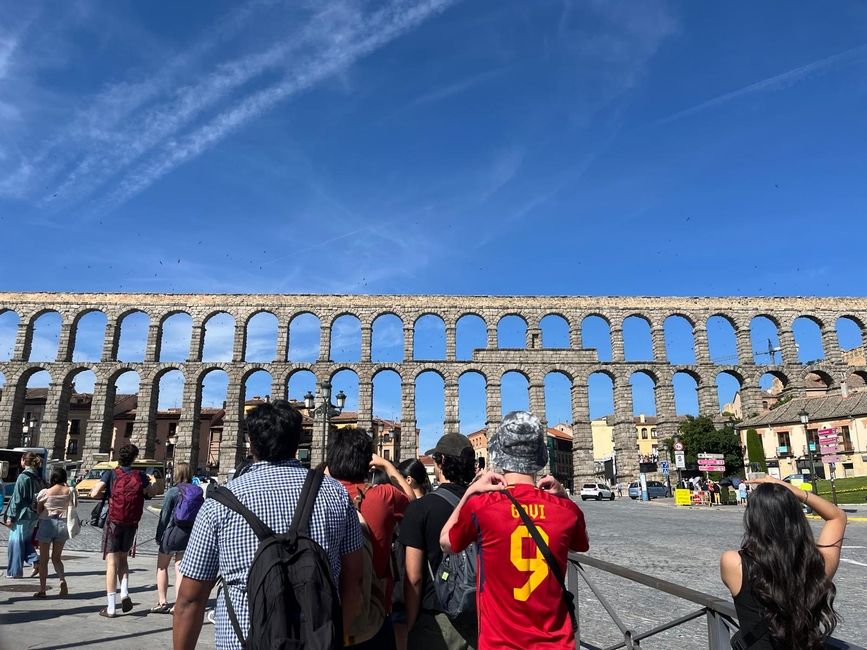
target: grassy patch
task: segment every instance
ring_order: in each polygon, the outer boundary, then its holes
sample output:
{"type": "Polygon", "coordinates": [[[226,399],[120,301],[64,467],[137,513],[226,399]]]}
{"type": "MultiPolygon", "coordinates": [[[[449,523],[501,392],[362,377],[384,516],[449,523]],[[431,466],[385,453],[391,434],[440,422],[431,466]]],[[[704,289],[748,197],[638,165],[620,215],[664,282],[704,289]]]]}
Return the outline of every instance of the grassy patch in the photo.
{"type": "MultiPolygon", "coordinates": [[[[838,497],[838,503],[859,504],[867,504],[867,476],[863,477],[843,478],[835,480],[838,497]]],[[[818,483],[818,491],[821,496],[830,500],[832,496],[830,480],[820,480],[818,483]]]]}

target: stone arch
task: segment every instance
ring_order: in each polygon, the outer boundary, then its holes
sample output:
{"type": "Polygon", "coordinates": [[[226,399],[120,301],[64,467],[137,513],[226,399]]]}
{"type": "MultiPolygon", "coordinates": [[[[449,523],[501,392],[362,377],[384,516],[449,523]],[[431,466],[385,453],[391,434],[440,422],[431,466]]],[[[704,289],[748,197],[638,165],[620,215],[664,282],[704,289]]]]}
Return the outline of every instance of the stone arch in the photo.
{"type": "Polygon", "coordinates": [[[193,320],[190,314],[182,310],[174,310],[162,316],[159,323],[159,333],[160,339],[158,352],[155,360],[162,362],[167,361],[178,362],[186,360],[189,356],[192,338],[193,320]]]}
{"type": "Polygon", "coordinates": [[[497,345],[498,349],[525,349],[526,345],[528,324],[525,317],[517,313],[507,313],[500,316],[497,320],[497,345]]]}
{"type": "Polygon", "coordinates": [[[246,371],[242,376],[241,384],[242,386],[242,399],[245,413],[250,409],[261,403],[270,401],[273,382],[273,378],[271,374],[267,369],[260,367],[254,367],[246,371]]]}
{"type": "Polygon", "coordinates": [[[695,321],[687,315],[682,313],[675,313],[666,317],[663,324],[668,362],[672,364],[695,364],[697,360],[696,356],[695,321]]]}
{"type": "Polygon", "coordinates": [[[289,322],[289,361],[293,363],[304,362],[315,362],[320,356],[320,350],[322,329],[320,318],[314,313],[310,311],[302,311],[292,315],[289,322]]]}
{"type": "Polygon", "coordinates": [[[55,310],[43,309],[31,318],[29,326],[32,334],[30,351],[26,358],[30,362],[52,362],[56,360],[58,355],[62,323],[63,319],[59,311],[55,310]]]}
{"type": "Polygon", "coordinates": [[[654,357],[651,330],[652,324],[648,317],[642,314],[634,313],[624,318],[622,325],[623,329],[624,355],[626,361],[652,361],[654,357]]]}
{"type": "Polygon", "coordinates": [[[589,416],[591,420],[596,420],[602,417],[613,416],[615,409],[614,395],[615,375],[610,371],[606,369],[598,369],[589,373],[587,378],[589,406],[589,416]]]}
{"type": "Polygon", "coordinates": [[[343,313],[332,319],[330,329],[331,335],[329,359],[340,362],[361,362],[361,321],[357,315],[350,313],[343,313]]]}
{"type": "Polygon", "coordinates": [[[445,403],[445,380],[442,372],[434,367],[426,367],[414,375],[415,395],[415,416],[417,425],[421,432],[421,438],[420,442],[422,450],[429,449],[435,445],[436,441],[444,432],[446,414],[445,403]]]}
{"type": "Polygon", "coordinates": [[[261,309],[251,313],[244,322],[244,330],[245,328],[243,359],[248,362],[269,362],[277,359],[279,319],[272,311],[261,309]]]}
{"type": "Polygon", "coordinates": [[[458,377],[458,416],[462,433],[467,434],[473,433],[486,428],[488,415],[487,392],[488,383],[485,374],[478,369],[462,371],[458,377]]]}
{"type": "Polygon", "coordinates": [[[371,327],[371,361],[376,362],[404,362],[404,351],[403,320],[395,312],[384,312],[379,314],[373,319],[371,327]]]}
{"type": "Polygon", "coordinates": [[[715,382],[717,390],[717,397],[720,413],[728,413],[732,415],[738,415],[735,404],[736,396],[743,391],[744,383],[744,377],[736,371],[727,369],[716,374],[715,382]]]}
{"type": "Polygon", "coordinates": [[[537,415],[551,426],[561,423],[571,425],[573,418],[571,397],[573,381],[571,376],[558,370],[553,370],[546,373],[543,380],[544,392],[545,412],[537,415]]]}
{"type": "Polygon", "coordinates": [[[336,368],[332,371],[329,378],[332,385],[332,395],[336,395],[341,390],[346,394],[346,401],[344,409],[344,413],[351,412],[356,412],[356,422],[360,415],[358,414],[359,406],[359,388],[360,378],[358,373],[354,368],[345,365],[336,368]]]}
{"type": "Polygon", "coordinates": [[[755,365],[782,365],[782,349],[779,336],[779,321],[771,315],[762,313],[755,316],[750,320],[750,333],[755,365]]]}
{"type": "Polygon", "coordinates": [[[227,368],[220,364],[209,364],[198,374],[197,381],[197,385],[200,396],[200,408],[228,406],[229,397],[228,393],[230,376],[227,368]]]}
{"type": "Polygon", "coordinates": [[[608,317],[600,313],[589,313],[581,321],[581,328],[583,347],[586,349],[596,349],[599,361],[611,361],[613,354],[612,346],[611,325],[608,317]]]}
{"type": "Polygon", "coordinates": [[[203,320],[203,335],[202,362],[223,361],[227,362],[233,359],[236,322],[235,317],[227,311],[218,310],[213,312],[203,320]]]}
{"type": "Polygon", "coordinates": [[[18,313],[12,309],[7,309],[0,307],[0,361],[12,359],[16,340],[18,327],[20,320],[18,313]]]}
{"type": "Polygon", "coordinates": [[[472,359],[472,353],[474,349],[485,349],[487,346],[487,325],[485,320],[481,315],[474,313],[463,313],[457,318],[455,327],[456,337],[456,358],[459,360],[468,360],[472,359]]]}
{"type": "Polygon", "coordinates": [[[802,383],[803,387],[807,394],[813,392],[826,392],[834,387],[835,383],[832,376],[827,372],[821,369],[814,368],[803,374],[802,383]]]}
{"type": "Polygon", "coordinates": [[[70,336],[69,345],[72,361],[82,361],[86,360],[99,361],[102,355],[108,323],[108,317],[104,311],[94,308],[88,308],[76,313],[70,324],[70,336]]]}
{"type": "Polygon", "coordinates": [[[701,385],[701,376],[695,372],[688,369],[679,369],[674,372],[672,379],[672,383],[674,387],[675,407],[675,415],[691,415],[696,416],[700,415],[700,402],[698,393],[701,385]]]}
{"type": "Polygon", "coordinates": [[[867,371],[861,370],[855,370],[849,374],[845,381],[849,393],[862,392],[867,391],[867,371]]]}
{"type": "Polygon", "coordinates": [[[402,379],[400,373],[393,368],[383,367],[376,369],[372,376],[372,407],[373,417],[400,423],[402,416],[402,379]]]}
{"type": "Polygon", "coordinates": [[[632,394],[633,415],[638,416],[642,415],[649,416],[655,416],[657,413],[657,407],[655,393],[658,381],[656,375],[651,371],[644,369],[638,369],[629,374],[629,382],[632,394]]]}
{"type": "Polygon", "coordinates": [[[418,316],[413,323],[413,360],[444,360],[446,356],[446,328],[444,319],[441,315],[434,313],[425,313],[418,316]]]}
{"type": "Polygon", "coordinates": [[[803,364],[815,363],[824,359],[826,352],[823,348],[822,339],[823,322],[815,316],[799,316],[792,321],[792,331],[797,351],[797,360],[803,364]]]}
{"type": "Polygon", "coordinates": [[[308,392],[315,395],[317,390],[317,383],[315,373],[309,368],[299,368],[295,367],[286,377],[287,399],[297,405],[303,405],[304,397],[308,392]]]}
{"type": "Polygon", "coordinates": [[[790,389],[790,381],[788,376],[784,372],[777,370],[760,371],[755,378],[755,385],[760,386],[762,405],[765,409],[773,407],[790,389]]]}
{"type": "Polygon", "coordinates": [[[729,316],[722,313],[717,313],[712,315],[707,319],[706,324],[710,361],[716,365],[735,365],[739,363],[737,335],[737,323],[729,316]]]}
{"type": "Polygon", "coordinates": [[[523,370],[511,368],[503,372],[500,378],[501,394],[501,416],[513,411],[520,410],[529,411],[531,406],[530,401],[530,380],[528,375],[523,370]]]}
{"type": "Polygon", "coordinates": [[[563,315],[554,311],[545,315],[540,319],[539,324],[542,334],[542,348],[566,349],[570,347],[570,327],[568,319],[563,315]]]}
{"type": "MultiPolygon", "coordinates": [[[[867,330],[863,322],[859,318],[848,315],[838,317],[835,323],[838,345],[844,353],[851,350],[864,347],[865,343],[864,334],[867,330]]],[[[0,353],[0,358],[2,358],[2,353],[0,353]]]]}
{"type": "Polygon", "coordinates": [[[13,391],[12,414],[9,430],[10,447],[21,446],[32,446],[37,442],[40,433],[42,417],[35,408],[30,410],[30,418],[25,421],[26,413],[25,409],[28,396],[36,397],[28,391],[40,390],[47,395],[49,386],[53,383],[53,378],[49,368],[38,365],[31,365],[26,367],[15,377],[11,377],[9,391],[13,391]],[[25,445],[25,435],[31,444],[25,445]]]}

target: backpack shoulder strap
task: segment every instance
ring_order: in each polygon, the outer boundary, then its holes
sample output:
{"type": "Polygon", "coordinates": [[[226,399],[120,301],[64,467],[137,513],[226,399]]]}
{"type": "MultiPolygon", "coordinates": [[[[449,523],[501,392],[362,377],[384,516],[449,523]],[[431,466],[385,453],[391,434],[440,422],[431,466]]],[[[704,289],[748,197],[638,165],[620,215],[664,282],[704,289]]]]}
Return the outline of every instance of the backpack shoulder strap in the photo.
{"type": "Polygon", "coordinates": [[[551,571],[562,589],[572,624],[573,630],[577,630],[577,624],[575,611],[574,596],[571,591],[567,588],[561,568],[533,522],[522,506],[514,497],[508,489],[503,491],[515,507],[521,519],[543,556],[551,571]]]}
{"type": "Polygon", "coordinates": [[[318,493],[323,480],[324,474],[322,469],[308,470],[307,475],[294,511],[290,528],[300,534],[309,535],[309,523],[318,493]]]}
{"type": "Polygon", "coordinates": [[[218,486],[211,490],[208,496],[229,509],[241,515],[248,523],[260,541],[268,537],[274,536],[274,532],[246,507],[237,498],[228,488],[218,486]]]}
{"type": "Polygon", "coordinates": [[[449,490],[445,489],[441,486],[435,490],[431,493],[445,500],[455,508],[457,507],[461,499],[455,494],[449,490]]]}

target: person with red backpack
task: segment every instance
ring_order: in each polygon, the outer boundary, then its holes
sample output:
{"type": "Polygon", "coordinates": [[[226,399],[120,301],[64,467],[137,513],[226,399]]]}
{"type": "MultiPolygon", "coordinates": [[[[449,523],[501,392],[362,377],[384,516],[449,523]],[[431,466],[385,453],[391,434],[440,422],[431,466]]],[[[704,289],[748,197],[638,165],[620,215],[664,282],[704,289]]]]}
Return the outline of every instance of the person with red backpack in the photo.
{"type": "Polygon", "coordinates": [[[119,449],[118,456],[119,466],[111,470],[106,470],[90,494],[91,498],[99,498],[104,491],[108,492],[108,514],[104,529],[103,548],[103,556],[107,561],[106,580],[107,606],[99,611],[100,616],[111,618],[116,616],[116,591],[118,580],[120,584],[122,612],[127,613],[132,609],[133,603],[130,597],[128,584],[129,570],[127,557],[133,549],[139,522],[143,513],[145,497],[152,496],[153,489],[145,472],[132,470],[132,465],[138,455],[138,447],[133,444],[126,444],[119,449]]]}
{"type": "Polygon", "coordinates": [[[167,603],[168,583],[168,568],[173,559],[175,564],[175,594],[179,591],[182,580],[180,565],[197,515],[204,502],[204,493],[202,488],[192,483],[192,471],[188,462],[178,462],[175,466],[174,477],[177,483],[167,490],[164,496],[155,538],[160,547],[157,563],[157,580],[158,602],[150,611],[153,613],[172,614],[174,609],[167,603]]]}

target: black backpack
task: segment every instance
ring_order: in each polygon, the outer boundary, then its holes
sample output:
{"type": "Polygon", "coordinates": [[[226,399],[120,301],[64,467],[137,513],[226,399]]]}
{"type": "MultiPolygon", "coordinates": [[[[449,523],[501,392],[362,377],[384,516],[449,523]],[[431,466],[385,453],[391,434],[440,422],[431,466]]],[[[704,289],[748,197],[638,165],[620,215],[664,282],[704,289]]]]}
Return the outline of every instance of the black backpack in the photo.
{"type": "Polygon", "coordinates": [[[261,649],[290,650],[329,650],[343,647],[342,613],[327,554],[319,544],[310,537],[309,523],[318,491],[323,479],[322,470],[309,471],[297,503],[289,530],[284,534],[276,534],[238,500],[229,489],[221,487],[212,489],[208,496],[245,518],[260,541],[249,570],[246,586],[249,609],[250,628],[246,641],[226,587],[224,591],[227,612],[242,648],[253,650],[261,649]]]}
{"type": "MultiPolygon", "coordinates": [[[[443,611],[455,625],[473,626],[477,620],[476,587],[477,559],[478,553],[477,544],[473,541],[460,553],[444,553],[436,572],[428,561],[428,567],[435,592],[443,611]]],[[[440,487],[431,493],[440,497],[455,508],[461,499],[449,490],[440,487]]]]}

